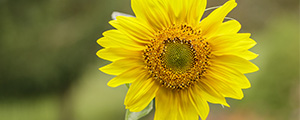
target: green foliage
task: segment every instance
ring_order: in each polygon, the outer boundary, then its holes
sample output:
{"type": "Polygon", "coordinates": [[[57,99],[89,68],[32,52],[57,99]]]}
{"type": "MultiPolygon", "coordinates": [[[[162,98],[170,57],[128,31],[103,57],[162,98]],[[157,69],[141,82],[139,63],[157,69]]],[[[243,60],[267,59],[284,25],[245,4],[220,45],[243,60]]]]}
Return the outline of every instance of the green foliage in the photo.
{"type": "Polygon", "coordinates": [[[152,100],[147,107],[143,110],[139,112],[131,112],[127,109],[126,111],[125,120],[137,120],[149,114],[153,108],[153,100],[152,100]]]}

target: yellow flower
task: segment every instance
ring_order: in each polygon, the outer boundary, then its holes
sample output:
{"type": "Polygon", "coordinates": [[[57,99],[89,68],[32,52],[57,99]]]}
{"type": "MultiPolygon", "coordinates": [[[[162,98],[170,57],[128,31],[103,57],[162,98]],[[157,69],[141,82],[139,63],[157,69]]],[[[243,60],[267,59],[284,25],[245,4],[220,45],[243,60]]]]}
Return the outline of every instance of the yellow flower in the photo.
{"type": "Polygon", "coordinates": [[[259,67],[248,61],[257,57],[257,54],[247,51],[257,43],[251,39],[249,33],[237,33],[241,27],[240,23],[235,20],[231,20],[223,22],[226,15],[237,5],[234,0],[230,0],[220,7],[215,10],[207,17],[200,21],[206,6],[206,0],[132,0],[132,8],[136,17],[117,16],[116,20],[108,22],[117,29],[107,31],[103,33],[103,37],[96,42],[105,48],[100,50],[96,53],[100,58],[112,61],[112,63],[99,69],[107,74],[116,75],[116,77],[109,81],[108,86],[115,87],[127,83],[131,83],[124,102],[126,108],[133,112],[137,112],[143,110],[155,97],[155,120],[197,120],[200,116],[203,120],[208,116],[209,110],[208,102],[228,106],[225,97],[239,99],[243,99],[243,93],[241,89],[245,89],[251,86],[244,74],[257,71],[259,67]]]}

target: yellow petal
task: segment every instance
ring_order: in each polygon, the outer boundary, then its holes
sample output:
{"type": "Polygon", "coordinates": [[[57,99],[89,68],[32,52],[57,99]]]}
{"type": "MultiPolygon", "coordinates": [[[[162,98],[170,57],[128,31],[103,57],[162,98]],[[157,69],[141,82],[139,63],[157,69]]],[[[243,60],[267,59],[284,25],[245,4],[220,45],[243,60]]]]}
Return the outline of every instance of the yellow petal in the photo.
{"type": "Polygon", "coordinates": [[[143,67],[144,65],[144,64],[143,60],[139,59],[129,58],[124,58],[126,59],[122,59],[115,61],[112,63],[100,68],[101,71],[107,74],[114,75],[118,75],[128,70],[138,66],[143,67]]]}
{"type": "Polygon", "coordinates": [[[226,101],[226,100],[219,92],[212,88],[201,82],[199,82],[199,83],[195,85],[194,92],[195,90],[194,94],[198,94],[205,100],[206,100],[211,103],[217,104],[221,104],[225,106],[230,107],[226,101]]]}
{"type": "Polygon", "coordinates": [[[207,102],[204,97],[205,94],[201,94],[205,92],[201,91],[198,90],[200,89],[192,89],[191,92],[189,92],[188,96],[190,100],[190,101],[195,108],[198,114],[201,118],[201,119],[205,120],[207,117],[209,113],[209,107],[207,102]]]}
{"type": "Polygon", "coordinates": [[[161,88],[160,88],[155,99],[156,107],[155,115],[154,120],[198,120],[198,114],[194,106],[191,102],[189,98],[189,92],[191,91],[185,90],[179,91],[167,89],[163,87],[161,88]]]}
{"type": "MultiPolygon", "coordinates": [[[[177,118],[180,120],[180,119],[185,120],[197,120],[199,119],[195,104],[193,104],[189,96],[190,96],[190,95],[192,91],[190,91],[190,89],[188,90],[183,90],[175,92],[174,93],[179,102],[179,115],[181,115],[177,118]]],[[[198,108],[199,106],[204,107],[208,107],[208,105],[206,106],[202,106],[202,104],[197,104],[200,102],[197,100],[195,100],[198,108]]],[[[203,112],[207,112],[207,113],[209,112],[204,110],[206,110],[206,108],[202,108],[201,113],[202,111],[201,115],[206,113],[203,112]]],[[[205,100],[206,104],[208,103],[205,100]]],[[[195,97],[197,96],[192,96],[195,97]]]]}
{"type": "Polygon", "coordinates": [[[227,21],[221,24],[217,31],[216,30],[216,35],[223,35],[236,33],[241,29],[241,25],[238,21],[234,20],[231,20],[227,21]]]}
{"type": "Polygon", "coordinates": [[[173,16],[175,17],[174,21],[175,19],[176,23],[181,23],[186,20],[187,13],[187,9],[188,3],[190,1],[182,0],[175,0],[169,1],[171,0],[166,0],[169,10],[171,13],[172,15],[172,11],[174,15],[173,16]]]}
{"type": "Polygon", "coordinates": [[[144,109],[152,100],[155,96],[160,86],[156,84],[156,81],[151,78],[147,78],[150,76],[144,76],[142,77],[141,77],[131,84],[131,85],[127,93],[124,104],[125,104],[126,108],[127,109],[128,109],[132,112],[138,112],[144,109]]]}
{"type": "Polygon", "coordinates": [[[100,50],[96,53],[98,57],[99,57],[106,60],[115,61],[120,59],[129,58],[141,58],[142,54],[141,51],[135,51],[129,50],[122,48],[105,48],[100,50]]]}
{"type": "Polygon", "coordinates": [[[123,48],[131,50],[143,50],[145,48],[145,44],[141,43],[139,43],[131,39],[130,39],[125,35],[121,32],[117,30],[109,30],[105,32],[104,31],[103,36],[105,36],[97,40],[97,43],[102,46],[105,47],[112,47],[123,48]]]}
{"type": "Polygon", "coordinates": [[[205,76],[201,81],[202,83],[207,85],[208,86],[212,89],[214,89],[222,95],[222,96],[227,97],[233,98],[236,99],[242,99],[244,96],[242,91],[241,88],[236,86],[232,84],[228,84],[227,82],[220,80],[210,76],[205,76]]]}
{"type": "Polygon", "coordinates": [[[249,49],[256,45],[257,43],[252,39],[250,38],[246,38],[248,39],[244,39],[240,41],[238,45],[240,46],[241,49],[242,47],[248,49],[249,49]]]}
{"type": "Polygon", "coordinates": [[[250,38],[250,34],[246,33],[240,33],[236,34],[231,34],[223,35],[212,37],[209,40],[208,38],[209,43],[211,46],[212,50],[212,54],[217,55],[215,56],[228,55],[235,55],[243,58],[249,60],[256,58],[258,55],[255,54],[249,51],[248,50],[256,44],[256,42],[250,38]]]}
{"type": "Polygon", "coordinates": [[[252,87],[249,81],[246,77],[245,75],[233,68],[229,66],[225,66],[214,64],[211,67],[210,65],[210,70],[208,70],[206,75],[214,78],[220,80],[224,81],[224,82],[229,84],[233,84],[239,87],[244,89],[252,87]]]}
{"type": "Polygon", "coordinates": [[[212,59],[211,60],[212,63],[210,64],[217,64],[225,66],[229,66],[241,72],[242,73],[251,73],[259,70],[259,68],[254,64],[247,60],[237,56],[231,55],[224,55],[222,56],[216,56],[216,58],[212,59]]]}
{"type": "MultiPolygon", "coordinates": [[[[249,33],[239,33],[237,34],[233,34],[225,35],[215,36],[208,39],[206,40],[208,41],[211,46],[212,44],[212,48],[217,50],[220,49],[228,49],[233,46],[240,44],[244,44],[248,45],[246,43],[250,44],[250,42],[243,43],[245,42],[243,41],[254,41],[249,38],[252,35],[249,33]]],[[[243,45],[242,47],[244,47],[243,45]]]]}
{"type": "Polygon", "coordinates": [[[168,1],[162,0],[132,0],[131,3],[133,11],[135,14],[138,20],[143,21],[144,21],[155,30],[160,30],[163,28],[169,27],[171,24],[171,19],[169,18],[169,14],[170,14],[167,9],[166,2],[168,1]]]}
{"type": "Polygon", "coordinates": [[[115,46],[115,44],[111,42],[108,41],[111,41],[106,38],[106,37],[102,37],[98,39],[97,42],[97,43],[103,47],[115,46]]]}
{"type": "Polygon", "coordinates": [[[203,19],[200,23],[200,27],[202,31],[203,36],[207,38],[208,38],[214,34],[218,29],[221,24],[226,16],[231,10],[237,6],[235,0],[230,0],[227,2],[222,6],[213,11],[209,16],[203,19]]]}
{"type": "Polygon", "coordinates": [[[147,72],[144,67],[137,67],[130,69],[115,77],[106,84],[111,87],[116,87],[123,84],[127,83],[131,83],[138,79],[139,77],[137,76],[142,76],[142,77],[148,74],[147,73],[147,72]]]}
{"type": "Polygon", "coordinates": [[[169,10],[171,13],[171,15],[173,11],[176,18],[176,20],[175,18],[177,24],[187,23],[188,24],[192,26],[194,26],[198,24],[199,23],[202,16],[205,10],[205,9],[207,2],[206,0],[173,0],[169,0],[167,1],[170,6],[169,10]]]}
{"type": "Polygon", "coordinates": [[[178,98],[176,98],[176,96],[170,90],[163,87],[161,87],[157,93],[156,97],[155,98],[155,113],[154,120],[178,120],[179,112],[179,107],[178,109],[179,103],[178,98]]]}
{"type": "Polygon", "coordinates": [[[144,43],[146,44],[150,42],[150,39],[152,39],[154,35],[154,31],[150,28],[146,26],[137,20],[137,18],[131,17],[121,16],[117,16],[117,20],[113,20],[109,22],[112,26],[116,28],[121,32],[125,34],[125,35],[131,39],[140,43],[144,43]]]}
{"type": "Polygon", "coordinates": [[[189,24],[192,26],[194,26],[198,24],[199,24],[201,18],[205,10],[207,2],[207,0],[183,0],[181,1],[185,1],[189,3],[189,6],[187,6],[188,10],[187,11],[187,16],[186,18],[188,19],[187,22],[189,24]]]}
{"type": "Polygon", "coordinates": [[[239,52],[238,50],[236,54],[232,54],[240,57],[241,57],[247,60],[252,60],[256,58],[257,56],[258,58],[258,54],[252,52],[247,50],[243,50],[245,51],[241,51],[239,52]]]}

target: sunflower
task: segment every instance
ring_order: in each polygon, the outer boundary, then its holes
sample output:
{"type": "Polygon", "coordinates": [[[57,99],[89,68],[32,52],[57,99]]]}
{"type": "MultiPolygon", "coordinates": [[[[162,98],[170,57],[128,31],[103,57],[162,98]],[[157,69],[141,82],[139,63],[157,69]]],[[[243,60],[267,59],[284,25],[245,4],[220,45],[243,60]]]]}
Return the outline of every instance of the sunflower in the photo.
{"type": "Polygon", "coordinates": [[[108,86],[112,87],[116,87],[123,84],[130,83],[131,85],[127,93],[124,104],[132,112],[137,112],[143,110],[155,97],[155,120],[197,120],[199,116],[203,119],[207,118],[209,111],[209,107],[208,102],[228,106],[225,97],[239,99],[243,99],[243,90],[251,86],[244,74],[257,71],[258,67],[249,61],[257,57],[258,55],[248,50],[257,43],[251,38],[249,33],[238,33],[241,27],[240,23],[235,20],[224,21],[225,16],[237,5],[235,0],[229,0],[222,6],[218,8],[201,21],[206,5],[207,0],[132,0],[131,5],[136,17],[120,16],[109,22],[115,29],[104,32],[102,37],[96,42],[105,48],[100,50],[96,54],[101,58],[113,62],[99,69],[105,73],[117,76],[108,82],[108,86]]]}

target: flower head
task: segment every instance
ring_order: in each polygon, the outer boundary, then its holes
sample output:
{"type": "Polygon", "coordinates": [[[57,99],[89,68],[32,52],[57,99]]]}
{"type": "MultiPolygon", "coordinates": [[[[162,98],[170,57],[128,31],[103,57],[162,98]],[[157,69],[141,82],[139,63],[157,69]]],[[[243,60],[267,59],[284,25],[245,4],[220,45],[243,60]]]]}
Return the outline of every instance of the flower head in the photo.
{"type": "Polygon", "coordinates": [[[202,119],[206,119],[209,112],[208,102],[228,106],[225,97],[237,99],[243,99],[243,94],[242,89],[250,88],[250,83],[244,74],[257,71],[259,67],[248,61],[257,57],[257,55],[247,50],[257,43],[251,39],[249,33],[238,33],[241,27],[238,21],[234,20],[224,21],[225,16],[237,5],[234,0],[230,0],[220,7],[215,10],[207,17],[200,21],[206,6],[206,0],[132,0],[132,8],[136,17],[118,16],[116,19],[108,22],[117,29],[107,31],[103,33],[103,37],[96,41],[105,48],[98,51],[97,55],[101,58],[112,61],[112,63],[99,69],[107,74],[116,75],[116,77],[109,81],[108,86],[115,87],[127,83],[131,83],[124,102],[126,108],[133,112],[137,112],[143,110],[155,97],[155,120],[163,120],[167,119],[174,120],[197,120],[199,115],[202,119]]]}

